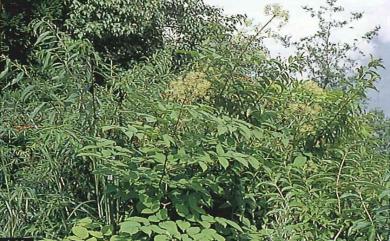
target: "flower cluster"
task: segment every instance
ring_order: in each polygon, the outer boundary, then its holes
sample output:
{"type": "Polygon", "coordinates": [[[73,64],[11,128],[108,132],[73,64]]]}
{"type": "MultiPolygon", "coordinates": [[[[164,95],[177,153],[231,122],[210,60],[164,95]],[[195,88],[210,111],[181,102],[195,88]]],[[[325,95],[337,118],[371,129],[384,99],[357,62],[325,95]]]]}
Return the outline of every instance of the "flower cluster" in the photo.
{"type": "Polygon", "coordinates": [[[287,23],[289,18],[289,13],[288,11],[283,9],[280,4],[274,4],[270,5],[266,5],[265,10],[265,14],[268,15],[277,17],[283,21],[285,23],[287,23]]]}
{"type": "Polygon", "coordinates": [[[211,83],[206,79],[206,75],[202,72],[188,72],[185,76],[170,83],[168,92],[170,98],[179,102],[188,104],[198,99],[206,97],[207,93],[211,86],[211,83]]]}
{"type": "Polygon", "coordinates": [[[315,131],[315,124],[316,120],[322,111],[321,105],[317,104],[297,103],[293,103],[288,106],[286,113],[286,114],[290,116],[295,116],[304,117],[304,123],[301,123],[299,130],[300,134],[305,134],[314,133],[315,131]]]}
{"type": "Polygon", "coordinates": [[[318,85],[318,84],[312,81],[307,81],[303,83],[303,88],[304,90],[317,96],[320,95],[322,95],[324,93],[324,89],[319,86],[318,85]]]}
{"type": "Polygon", "coordinates": [[[299,103],[292,103],[294,104],[290,104],[288,109],[289,109],[290,112],[302,115],[309,116],[315,116],[319,114],[322,110],[321,106],[317,104],[307,105],[309,104],[299,103]]]}

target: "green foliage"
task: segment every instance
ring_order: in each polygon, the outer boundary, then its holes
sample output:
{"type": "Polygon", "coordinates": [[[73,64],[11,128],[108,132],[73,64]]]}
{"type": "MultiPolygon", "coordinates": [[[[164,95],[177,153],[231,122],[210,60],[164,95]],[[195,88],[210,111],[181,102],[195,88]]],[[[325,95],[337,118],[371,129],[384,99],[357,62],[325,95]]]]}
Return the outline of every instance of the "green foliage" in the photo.
{"type": "Polygon", "coordinates": [[[359,20],[363,17],[363,12],[354,12],[346,14],[344,8],[338,4],[338,0],[327,0],[325,5],[316,9],[306,6],[302,8],[311,15],[314,21],[318,22],[318,29],[314,34],[304,37],[298,41],[292,43],[286,42],[289,45],[296,47],[296,51],[298,55],[302,55],[305,61],[305,71],[310,79],[314,80],[323,87],[341,87],[348,88],[349,85],[354,84],[353,73],[355,69],[359,66],[358,58],[363,58],[368,54],[359,49],[359,45],[363,43],[370,43],[378,34],[380,27],[376,26],[370,31],[359,37],[357,37],[352,40],[344,40],[340,41],[336,35],[340,35],[344,32],[350,32],[359,24],[359,20]]]}
{"type": "Polygon", "coordinates": [[[66,22],[68,29],[79,37],[86,37],[92,41],[97,50],[107,53],[110,57],[122,62],[134,59],[138,59],[155,52],[155,50],[164,46],[171,44],[175,45],[178,49],[188,48],[193,49],[199,44],[207,38],[213,35],[224,34],[228,28],[235,29],[233,23],[226,24],[228,18],[224,17],[218,9],[211,8],[198,0],[185,1],[153,0],[147,1],[117,1],[113,2],[109,1],[104,2],[100,1],[70,1],[69,6],[69,18],[66,22]]]}
{"type": "MultiPolygon", "coordinates": [[[[361,112],[366,90],[379,78],[376,69],[382,65],[373,58],[368,65],[359,67],[353,75],[355,84],[346,89],[325,89],[314,82],[295,78],[305,66],[303,58],[292,57],[287,60],[269,58],[257,41],[267,25],[250,36],[244,34],[223,38],[207,27],[196,48],[181,46],[183,42],[176,40],[181,51],[189,59],[180,69],[174,68],[176,55],[170,46],[154,45],[154,51],[142,53],[144,61],[135,61],[131,67],[125,68],[110,61],[110,56],[97,51],[93,35],[121,36],[130,33],[144,34],[142,27],[120,24],[114,29],[114,21],[101,26],[98,14],[112,14],[128,6],[141,9],[136,13],[125,11],[117,15],[123,22],[135,17],[146,25],[158,24],[166,15],[155,15],[158,11],[142,11],[142,4],[137,1],[125,6],[89,1],[96,9],[92,14],[88,4],[74,1],[73,11],[80,11],[80,15],[69,18],[79,37],[75,38],[49,20],[31,21],[29,28],[34,39],[28,64],[22,64],[2,55],[5,68],[0,73],[0,161],[0,218],[0,236],[32,236],[47,240],[343,240],[385,240],[389,235],[389,172],[388,121],[376,113],[361,112]],[[86,23],[80,20],[84,18],[91,17],[86,23]],[[88,29],[84,24],[93,23],[88,29]],[[104,77],[104,84],[98,81],[104,77]]],[[[197,14],[191,14],[181,22],[185,38],[195,34],[183,24],[197,14]]],[[[164,10],[167,2],[147,1],[142,3],[164,10]]],[[[183,9],[190,6],[178,1],[176,7],[183,9]]],[[[283,17],[271,12],[270,21],[283,17]]],[[[217,17],[218,29],[226,24],[217,17]]]]}
{"type": "MultiPolygon", "coordinates": [[[[31,50],[32,44],[35,40],[29,28],[31,22],[44,18],[51,19],[61,30],[66,32],[74,38],[88,39],[93,45],[95,50],[114,63],[129,67],[133,61],[139,61],[163,48],[171,47],[175,51],[181,49],[196,49],[202,42],[211,37],[223,40],[229,37],[237,24],[242,20],[244,16],[237,16],[227,17],[222,14],[221,10],[207,5],[201,0],[180,1],[162,0],[134,1],[123,0],[119,1],[93,1],[77,0],[55,1],[41,0],[37,1],[20,0],[5,3],[1,6],[0,33],[5,36],[4,43],[5,53],[13,59],[21,61],[26,61],[31,50]]],[[[181,62],[185,56],[177,55],[177,61],[181,62]]]]}
{"type": "Polygon", "coordinates": [[[12,1],[3,1],[0,4],[0,53],[5,54],[12,59],[26,63],[32,46],[33,38],[29,32],[28,24],[35,19],[47,18],[54,19],[60,18],[63,13],[62,1],[54,0],[41,0],[37,1],[27,0],[14,0],[12,1]]]}

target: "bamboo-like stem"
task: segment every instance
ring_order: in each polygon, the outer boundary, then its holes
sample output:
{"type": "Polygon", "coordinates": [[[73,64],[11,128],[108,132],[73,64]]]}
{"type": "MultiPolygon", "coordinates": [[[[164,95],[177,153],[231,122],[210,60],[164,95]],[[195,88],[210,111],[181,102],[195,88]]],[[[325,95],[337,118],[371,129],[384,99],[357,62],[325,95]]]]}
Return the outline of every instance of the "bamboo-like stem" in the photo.
{"type": "MultiPolygon", "coordinates": [[[[374,221],[366,205],[362,196],[361,192],[358,192],[361,203],[364,210],[371,223],[372,226],[375,226],[374,221]]],[[[380,234],[376,234],[378,240],[381,241],[382,241],[382,238],[378,235],[380,234]]]]}
{"type": "Polygon", "coordinates": [[[338,204],[338,210],[339,216],[341,213],[341,200],[339,191],[340,185],[340,178],[342,173],[342,169],[343,169],[346,159],[346,155],[345,153],[340,164],[336,180],[336,193],[338,204]]]}

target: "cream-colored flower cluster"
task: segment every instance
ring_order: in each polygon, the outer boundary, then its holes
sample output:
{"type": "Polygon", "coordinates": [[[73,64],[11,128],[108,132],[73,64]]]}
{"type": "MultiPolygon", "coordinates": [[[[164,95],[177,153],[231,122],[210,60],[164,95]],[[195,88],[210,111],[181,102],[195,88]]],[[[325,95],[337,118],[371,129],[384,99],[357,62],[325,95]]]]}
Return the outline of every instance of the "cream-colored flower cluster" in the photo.
{"type": "Polygon", "coordinates": [[[169,86],[168,94],[169,98],[177,101],[183,103],[189,104],[198,99],[206,97],[207,93],[211,86],[211,84],[206,78],[205,73],[201,72],[189,72],[183,77],[171,82],[169,86]]]}
{"type": "Polygon", "coordinates": [[[322,95],[324,93],[324,89],[319,86],[318,85],[318,84],[313,81],[307,81],[305,82],[304,82],[302,86],[304,90],[308,91],[309,92],[314,94],[315,95],[322,95]]]}
{"type": "Polygon", "coordinates": [[[309,104],[299,103],[292,103],[294,104],[290,104],[288,108],[290,112],[302,115],[309,116],[314,116],[320,113],[322,110],[321,106],[317,104],[307,105],[309,104]]]}
{"type": "Polygon", "coordinates": [[[321,106],[318,104],[311,104],[311,105],[304,103],[293,103],[289,105],[287,110],[287,114],[295,116],[303,117],[304,115],[305,119],[305,123],[303,123],[299,129],[299,132],[303,134],[313,133],[315,132],[315,128],[313,124],[318,116],[319,116],[322,110],[321,106]]]}
{"type": "Polygon", "coordinates": [[[280,4],[274,4],[270,5],[266,5],[265,10],[265,14],[270,16],[274,16],[280,18],[285,23],[287,23],[289,18],[289,13],[288,11],[283,9],[280,4]]]}

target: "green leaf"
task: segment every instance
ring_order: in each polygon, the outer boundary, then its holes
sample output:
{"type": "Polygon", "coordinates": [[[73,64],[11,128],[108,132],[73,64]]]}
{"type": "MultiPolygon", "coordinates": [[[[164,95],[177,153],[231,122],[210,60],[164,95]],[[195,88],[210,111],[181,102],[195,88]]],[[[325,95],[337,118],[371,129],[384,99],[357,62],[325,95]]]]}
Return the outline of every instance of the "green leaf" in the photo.
{"type": "Polygon", "coordinates": [[[248,159],[248,161],[253,168],[255,169],[259,169],[260,165],[260,163],[255,157],[249,156],[248,159]]]}
{"type": "Polygon", "coordinates": [[[201,168],[203,172],[207,171],[208,167],[204,162],[200,161],[198,163],[201,168]]]}
{"type": "Polygon", "coordinates": [[[164,144],[168,147],[170,147],[170,144],[173,143],[173,144],[175,143],[173,138],[167,134],[165,134],[161,137],[163,137],[164,144]]]}
{"type": "Polygon", "coordinates": [[[376,230],[374,226],[372,226],[371,228],[370,226],[369,235],[368,241],[375,241],[376,239],[376,230]]]}
{"type": "Polygon", "coordinates": [[[141,225],[140,230],[146,234],[150,237],[152,233],[152,228],[149,226],[142,226],[141,225]]]}
{"type": "Polygon", "coordinates": [[[216,216],[215,220],[224,227],[228,226],[227,225],[226,219],[225,218],[217,217],[216,216]]]}
{"type": "Polygon", "coordinates": [[[304,166],[307,160],[307,157],[301,155],[297,156],[294,160],[293,165],[294,166],[299,168],[304,166]]]}
{"type": "Polygon", "coordinates": [[[235,159],[244,166],[247,167],[248,167],[248,160],[247,162],[246,158],[239,156],[236,155],[232,157],[235,159]]]}
{"type": "Polygon", "coordinates": [[[228,129],[225,125],[218,125],[217,129],[218,131],[218,135],[222,135],[226,133],[227,133],[228,129]]]}
{"type": "Polygon", "coordinates": [[[10,61],[7,57],[6,62],[6,68],[1,72],[0,73],[0,80],[7,75],[7,72],[8,74],[10,61]]]}
{"type": "Polygon", "coordinates": [[[225,154],[225,153],[221,144],[218,144],[216,147],[216,153],[220,156],[226,155],[225,154]]]}
{"type": "Polygon", "coordinates": [[[32,119],[36,118],[35,117],[42,108],[46,103],[44,102],[42,103],[34,109],[34,111],[30,114],[30,118],[32,119]]]}
{"type": "Polygon", "coordinates": [[[123,241],[123,239],[118,235],[113,235],[112,237],[111,235],[110,241],[123,241]]]}
{"type": "Polygon", "coordinates": [[[81,237],[75,236],[70,236],[66,238],[70,239],[68,240],[80,241],[85,240],[80,238],[81,237]]]}
{"type": "Polygon", "coordinates": [[[183,231],[184,231],[191,227],[191,224],[189,222],[181,220],[177,220],[176,223],[179,228],[183,231]]]}
{"type": "Polygon", "coordinates": [[[162,234],[166,234],[166,230],[163,229],[156,225],[151,225],[149,226],[154,233],[162,234]]]}
{"type": "Polygon", "coordinates": [[[236,223],[233,221],[225,219],[224,221],[231,226],[237,230],[241,231],[242,232],[243,232],[242,228],[236,223]]]}
{"type": "Polygon", "coordinates": [[[283,145],[285,146],[283,147],[287,147],[289,143],[290,140],[288,138],[284,138],[281,140],[283,145]]]}
{"type": "Polygon", "coordinates": [[[188,196],[188,203],[190,208],[193,213],[195,212],[203,214],[204,212],[204,210],[203,209],[199,207],[199,203],[200,197],[197,193],[193,193],[188,196]]]}
{"type": "Polygon", "coordinates": [[[88,230],[84,227],[78,226],[76,226],[72,228],[72,233],[78,237],[82,239],[85,239],[89,237],[89,235],[88,230]]]}
{"type": "Polygon", "coordinates": [[[139,231],[139,227],[142,225],[140,223],[132,221],[126,221],[121,223],[120,224],[120,228],[119,232],[126,233],[128,233],[132,235],[137,233],[139,231]]]}
{"type": "Polygon", "coordinates": [[[241,134],[248,140],[250,139],[251,135],[251,130],[247,127],[243,125],[240,125],[241,134]]]}
{"type": "Polygon", "coordinates": [[[183,204],[175,204],[175,206],[176,210],[179,215],[179,216],[184,217],[185,217],[189,214],[189,210],[187,206],[183,204]]]}
{"type": "Polygon", "coordinates": [[[157,235],[154,237],[154,241],[167,241],[171,240],[168,236],[164,235],[157,235]]]}
{"type": "Polygon", "coordinates": [[[191,227],[186,230],[187,234],[192,235],[199,233],[201,230],[199,227],[191,227]]]}
{"type": "Polygon", "coordinates": [[[164,163],[166,159],[166,156],[162,153],[156,153],[154,156],[157,161],[161,163],[164,163]]]}
{"type": "Polygon", "coordinates": [[[192,241],[194,240],[187,235],[189,234],[182,234],[181,236],[181,240],[184,241],[192,241]]]}
{"type": "Polygon", "coordinates": [[[103,236],[102,232],[94,231],[89,231],[89,234],[93,236],[94,237],[99,238],[103,238],[103,236]]]}
{"type": "Polygon", "coordinates": [[[222,166],[225,170],[226,170],[229,165],[229,161],[224,157],[220,156],[218,157],[218,161],[222,166]]]}
{"type": "Polygon", "coordinates": [[[135,222],[148,224],[150,223],[148,219],[141,217],[130,217],[126,219],[126,221],[130,221],[135,222]]]}
{"type": "Polygon", "coordinates": [[[142,214],[153,214],[157,212],[158,211],[158,207],[154,208],[156,209],[148,208],[146,208],[141,211],[142,214]]]}
{"type": "Polygon", "coordinates": [[[101,230],[103,234],[103,235],[108,236],[112,235],[112,231],[113,227],[109,225],[105,225],[107,226],[103,226],[103,228],[101,230]]]}
{"type": "Polygon", "coordinates": [[[209,223],[214,223],[215,221],[214,217],[210,215],[201,215],[201,219],[204,221],[211,222],[209,223]]]}
{"type": "Polygon", "coordinates": [[[198,223],[202,224],[200,225],[207,229],[211,227],[211,226],[210,222],[205,221],[201,221],[198,223]]]}
{"type": "Polygon", "coordinates": [[[258,140],[262,140],[263,138],[264,133],[263,132],[261,129],[254,129],[252,132],[254,137],[258,140]]]}
{"type": "Polygon", "coordinates": [[[176,223],[173,221],[164,221],[166,222],[162,222],[158,225],[162,228],[167,230],[169,234],[174,235],[178,235],[179,233],[178,229],[177,228],[176,223]]]}
{"type": "Polygon", "coordinates": [[[85,226],[92,223],[92,219],[88,217],[86,218],[84,218],[78,221],[77,224],[80,226],[85,226]]]}
{"type": "Polygon", "coordinates": [[[224,237],[217,233],[215,233],[214,235],[213,233],[213,238],[218,241],[225,241],[226,239],[224,237]]]}
{"type": "Polygon", "coordinates": [[[155,214],[159,219],[160,220],[164,220],[168,219],[168,213],[167,209],[161,209],[155,214]]]}

